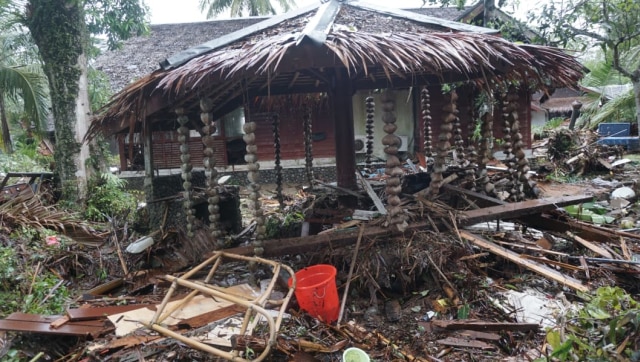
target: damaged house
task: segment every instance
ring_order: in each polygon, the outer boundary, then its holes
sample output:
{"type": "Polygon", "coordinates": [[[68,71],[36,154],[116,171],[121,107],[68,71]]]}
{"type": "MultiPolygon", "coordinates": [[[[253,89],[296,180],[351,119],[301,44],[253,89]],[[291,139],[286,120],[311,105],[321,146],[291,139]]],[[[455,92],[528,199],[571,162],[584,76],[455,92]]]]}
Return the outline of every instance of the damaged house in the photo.
{"type": "Polygon", "coordinates": [[[386,215],[390,225],[400,230],[407,229],[407,220],[400,205],[402,162],[410,156],[429,169],[430,183],[423,195],[436,196],[441,186],[450,151],[454,149],[453,163],[468,170],[467,187],[490,195],[494,191],[485,171],[495,143],[499,143],[508,160],[512,200],[520,200],[536,186],[528,180],[524,148],[530,144],[530,91],[549,87],[574,86],[584,70],[575,59],[554,48],[512,43],[501,38],[494,30],[401,10],[381,8],[358,1],[329,1],[268,19],[236,19],[238,29],[162,60],[161,68],[143,76],[120,91],[94,121],[89,134],[119,134],[121,155],[130,155],[125,168],[135,163],[133,146],[139,140],[145,173],[145,191],[149,203],[163,196],[156,193],[158,167],[181,168],[186,223],[188,232],[193,233],[195,217],[193,206],[194,167],[204,166],[210,235],[214,249],[223,247],[217,176],[234,164],[248,172],[250,207],[257,223],[252,251],[263,256],[265,227],[261,201],[261,172],[270,167],[281,194],[285,166],[299,166],[311,186],[318,165],[335,165],[337,187],[351,191],[358,187],[356,172],[358,163],[368,168],[380,161],[386,163],[386,215]]]}
{"type": "MultiPolygon", "coordinates": [[[[107,74],[114,92],[121,90],[131,81],[157,69],[158,61],[173,53],[179,53],[189,44],[196,45],[268,19],[267,17],[251,17],[194,23],[153,25],[149,36],[135,38],[128,41],[122,49],[104,54],[97,61],[96,66],[107,74]]],[[[222,172],[230,170],[237,171],[247,169],[243,166],[246,145],[242,139],[245,112],[250,113],[254,119],[266,113],[258,102],[249,102],[248,109],[240,107],[217,119],[217,132],[214,137],[216,146],[216,165],[222,172]]],[[[315,167],[327,166],[325,172],[328,177],[334,177],[334,131],[332,123],[327,121],[326,98],[318,97],[306,101],[314,113],[312,121],[315,167]]],[[[398,104],[400,114],[397,125],[401,128],[397,133],[401,140],[400,152],[405,153],[407,157],[414,157],[423,153],[419,103],[418,94],[407,87],[399,97],[404,97],[404,101],[398,104]]],[[[300,162],[304,157],[304,147],[297,136],[302,134],[301,122],[292,122],[281,129],[281,142],[283,149],[280,161],[292,178],[301,177],[300,172],[296,173],[295,169],[305,166],[300,162]]],[[[179,168],[181,163],[176,150],[179,146],[175,129],[154,132],[154,167],[159,170],[179,168]]],[[[121,171],[144,169],[141,133],[134,133],[132,138],[128,132],[121,132],[116,134],[121,171]]],[[[479,3],[461,10],[454,7],[410,9],[409,12],[455,22],[476,24],[483,22],[484,3],[479,3]]],[[[380,93],[369,90],[358,90],[353,98],[356,157],[358,162],[364,160],[366,138],[365,111],[365,98],[371,94],[375,98],[380,93]]],[[[530,115],[525,105],[530,96],[528,91],[523,89],[519,101],[522,105],[521,128],[526,146],[530,146],[530,115]]],[[[193,129],[190,136],[195,167],[202,167],[202,160],[200,134],[193,129]]],[[[263,169],[274,169],[274,154],[263,148],[259,155],[263,169]]],[[[272,143],[272,134],[265,128],[259,131],[257,142],[264,145],[272,143]]],[[[385,155],[381,147],[374,147],[373,152],[376,159],[384,162],[385,155]]],[[[280,120],[303,116],[300,114],[285,114],[280,110],[280,120]]],[[[497,123],[493,128],[497,138],[501,137],[502,127],[497,123]]],[[[374,130],[375,144],[379,144],[383,132],[374,130]]],[[[494,10],[500,19],[509,17],[498,9],[494,10]]],[[[443,92],[435,87],[432,96],[437,98],[443,92]]],[[[441,99],[433,99],[437,109],[441,99]]],[[[476,32],[492,31],[477,27],[476,32]]],[[[269,174],[266,179],[275,180],[269,174]]],[[[468,96],[473,97],[471,90],[468,96]]],[[[376,123],[381,122],[378,116],[376,123]]]]}

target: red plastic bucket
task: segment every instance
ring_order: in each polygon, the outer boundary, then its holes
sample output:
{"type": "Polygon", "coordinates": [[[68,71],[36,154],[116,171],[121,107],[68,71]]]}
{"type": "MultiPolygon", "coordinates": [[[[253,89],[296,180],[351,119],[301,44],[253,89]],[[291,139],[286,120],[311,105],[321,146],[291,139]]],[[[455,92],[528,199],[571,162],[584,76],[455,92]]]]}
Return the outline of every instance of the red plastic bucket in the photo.
{"type": "MultiPolygon", "coordinates": [[[[327,323],[332,323],[338,319],[339,309],[339,301],[335,278],[337,273],[336,268],[331,265],[320,264],[307,267],[295,273],[296,281],[295,295],[301,309],[307,312],[312,316],[320,319],[327,323]]],[[[292,284],[291,277],[288,282],[290,288],[292,284]]]]}

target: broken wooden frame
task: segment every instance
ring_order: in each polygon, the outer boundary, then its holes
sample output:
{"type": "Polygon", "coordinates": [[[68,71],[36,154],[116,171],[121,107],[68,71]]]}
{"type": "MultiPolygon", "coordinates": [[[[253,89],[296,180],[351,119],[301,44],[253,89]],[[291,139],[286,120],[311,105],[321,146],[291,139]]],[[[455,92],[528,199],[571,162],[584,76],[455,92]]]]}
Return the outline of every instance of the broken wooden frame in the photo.
{"type": "Polygon", "coordinates": [[[201,294],[222,299],[246,308],[245,314],[241,328],[240,334],[243,335],[247,332],[250,320],[260,315],[265,319],[269,327],[269,333],[268,342],[264,351],[251,361],[262,361],[270,354],[270,350],[275,344],[278,331],[285,311],[295,289],[296,284],[295,275],[291,268],[276,262],[256,257],[250,257],[220,252],[216,252],[213,256],[180,277],[165,276],[172,284],[152,319],[146,326],[164,335],[175,339],[188,345],[193,348],[233,361],[250,361],[240,356],[240,351],[225,351],[199,341],[193,338],[187,337],[162,326],[162,322],[174,312],[189,302],[196,295],[201,294]],[[245,296],[231,295],[223,289],[210,283],[218,268],[226,259],[262,264],[271,267],[273,276],[264,292],[254,299],[250,299],[245,296]],[[283,299],[271,300],[269,298],[283,267],[292,279],[291,286],[283,299]],[[193,290],[180,303],[165,311],[167,305],[179,285],[193,290]],[[203,282],[190,281],[189,279],[207,267],[211,267],[203,282]],[[277,317],[274,319],[265,308],[266,304],[273,305],[280,305],[277,317]]]}

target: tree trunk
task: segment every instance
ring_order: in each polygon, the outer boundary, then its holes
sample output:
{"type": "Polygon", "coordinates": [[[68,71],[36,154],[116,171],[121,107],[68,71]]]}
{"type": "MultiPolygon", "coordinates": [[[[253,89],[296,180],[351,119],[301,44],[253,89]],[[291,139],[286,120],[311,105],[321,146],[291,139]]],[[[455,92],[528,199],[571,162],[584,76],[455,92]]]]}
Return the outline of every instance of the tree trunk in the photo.
{"type": "Polygon", "coordinates": [[[85,51],[89,39],[84,19],[83,2],[75,0],[30,0],[27,10],[27,24],[39,50],[49,82],[54,120],[56,146],[54,155],[56,175],[59,177],[63,199],[73,202],[83,199],[86,194],[86,169],[83,157],[88,157],[87,147],[82,141],[87,125],[89,113],[89,104],[86,84],[87,70],[85,51]]]}
{"type": "Polygon", "coordinates": [[[487,24],[493,20],[495,11],[495,0],[484,0],[484,7],[483,22],[482,26],[486,27],[488,26],[487,24]]]}
{"type": "Polygon", "coordinates": [[[632,84],[633,84],[634,96],[636,108],[636,121],[638,125],[639,132],[640,134],[640,78],[638,79],[633,79],[632,84]]]}
{"type": "Polygon", "coordinates": [[[13,151],[11,139],[5,107],[4,96],[0,92],[0,113],[1,133],[5,152],[12,155],[13,151]]]}

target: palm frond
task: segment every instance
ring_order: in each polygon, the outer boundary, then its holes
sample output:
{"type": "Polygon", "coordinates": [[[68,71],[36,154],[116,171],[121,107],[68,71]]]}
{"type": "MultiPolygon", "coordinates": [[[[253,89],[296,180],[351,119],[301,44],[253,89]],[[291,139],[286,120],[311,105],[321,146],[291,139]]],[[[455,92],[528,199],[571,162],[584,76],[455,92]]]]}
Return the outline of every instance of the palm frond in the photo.
{"type": "Polygon", "coordinates": [[[46,79],[39,66],[0,67],[0,89],[8,98],[17,103],[23,102],[25,113],[33,120],[35,125],[40,129],[49,113],[48,108],[49,103],[48,90],[46,79]]]}
{"type": "Polygon", "coordinates": [[[590,121],[590,126],[594,127],[603,122],[627,122],[635,119],[635,109],[636,105],[633,90],[633,89],[616,97],[603,104],[601,107],[597,107],[598,102],[594,102],[594,107],[589,107],[588,110],[592,115],[590,121]]]}

